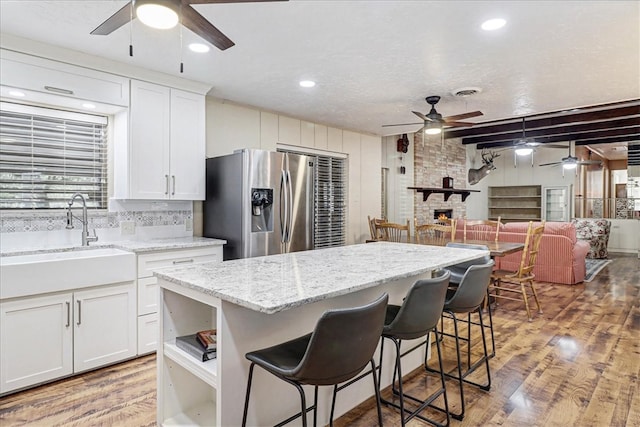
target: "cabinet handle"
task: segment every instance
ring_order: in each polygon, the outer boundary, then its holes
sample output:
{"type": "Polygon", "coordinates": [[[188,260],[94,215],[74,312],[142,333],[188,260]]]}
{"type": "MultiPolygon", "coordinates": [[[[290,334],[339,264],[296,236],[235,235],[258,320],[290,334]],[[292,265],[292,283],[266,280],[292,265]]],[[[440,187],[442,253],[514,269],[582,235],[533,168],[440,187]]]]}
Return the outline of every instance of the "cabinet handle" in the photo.
{"type": "Polygon", "coordinates": [[[166,186],[165,191],[165,195],[168,195],[169,191],[169,175],[165,175],[165,180],[166,186]]]}
{"type": "Polygon", "coordinates": [[[78,316],[77,325],[80,325],[81,323],[81,300],[77,300],[78,310],[78,316]]]}
{"type": "Polygon", "coordinates": [[[71,90],[60,88],[49,86],[44,86],[44,89],[51,92],[68,95],[72,95],[75,93],[71,90]]]}
{"type": "Polygon", "coordinates": [[[67,321],[65,327],[69,327],[70,325],[70,307],[71,303],[68,301],[66,301],[67,317],[67,321]]]}
{"type": "Polygon", "coordinates": [[[181,260],[173,261],[173,263],[174,265],[183,264],[193,263],[194,261],[194,259],[184,259],[186,260],[181,260]]]}
{"type": "Polygon", "coordinates": [[[175,195],[176,181],[175,175],[172,175],[172,195],[175,195]]]}

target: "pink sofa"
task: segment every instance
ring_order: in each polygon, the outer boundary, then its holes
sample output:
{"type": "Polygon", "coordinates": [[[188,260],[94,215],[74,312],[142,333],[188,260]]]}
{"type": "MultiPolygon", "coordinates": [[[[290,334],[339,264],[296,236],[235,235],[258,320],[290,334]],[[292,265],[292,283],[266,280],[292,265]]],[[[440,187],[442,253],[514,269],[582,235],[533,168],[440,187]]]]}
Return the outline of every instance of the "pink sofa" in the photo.
{"type": "MultiPolygon", "coordinates": [[[[585,259],[590,249],[589,242],[577,240],[575,224],[568,222],[546,222],[543,236],[540,245],[539,252],[534,269],[534,273],[537,281],[567,284],[575,284],[583,281],[586,273],[585,259]]],[[[501,229],[499,235],[499,241],[524,243],[529,222],[514,222],[505,224],[501,229]]],[[[522,251],[503,257],[495,257],[496,268],[515,271],[519,268],[522,255],[522,251]]],[[[467,229],[467,239],[492,239],[484,231],[467,229]]],[[[463,228],[459,226],[456,234],[458,238],[462,238],[463,228]]],[[[534,222],[534,227],[540,224],[534,222]]]]}

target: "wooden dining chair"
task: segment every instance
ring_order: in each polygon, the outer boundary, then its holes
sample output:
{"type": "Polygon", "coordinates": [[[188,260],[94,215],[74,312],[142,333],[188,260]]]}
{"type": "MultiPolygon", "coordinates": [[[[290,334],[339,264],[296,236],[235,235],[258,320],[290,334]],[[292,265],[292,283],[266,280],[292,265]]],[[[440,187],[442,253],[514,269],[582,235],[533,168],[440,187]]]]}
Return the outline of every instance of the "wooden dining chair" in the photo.
{"type": "Polygon", "coordinates": [[[542,310],[534,284],[535,277],[533,270],[538,253],[541,240],[544,230],[544,221],[538,226],[533,228],[533,222],[529,222],[528,228],[519,269],[515,272],[503,270],[495,270],[492,274],[492,282],[489,288],[489,295],[493,298],[520,301],[524,302],[529,322],[532,318],[528,301],[528,295],[527,284],[529,288],[538,308],[538,313],[542,314],[542,310]],[[510,294],[518,294],[518,297],[503,295],[503,291],[510,294]]]}
{"type": "Polygon", "coordinates": [[[464,217],[463,232],[463,239],[467,241],[467,230],[469,229],[470,233],[469,238],[472,240],[493,240],[497,242],[499,238],[500,228],[505,226],[501,221],[500,215],[497,220],[468,220],[464,217]]]}
{"type": "Polygon", "coordinates": [[[407,243],[411,242],[410,237],[410,221],[406,220],[406,225],[401,224],[385,222],[377,225],[376,229],[380,231],[381,235],[381,240],[393,242],[403,242],[407,243]]]}
{"type": "Polygon", "coordinates": [[[381,240],[382,238],[381,230],[378,229],[378,225],[387,222],[387,219],[383,217],[381,218],[372,218],[369,216],[367,216],[372,241],[373,240],[381,240]]]}
{"type": "Polygon", "coordinates": [[[414,221],[414,233],[417,244],[429,244],[443,246],[448,242],[455,240],[456,226],[456,220],[452,219],[450,225],[436,224],[429,223],[425,224],[418,224],[417,217],[414,221]]]}

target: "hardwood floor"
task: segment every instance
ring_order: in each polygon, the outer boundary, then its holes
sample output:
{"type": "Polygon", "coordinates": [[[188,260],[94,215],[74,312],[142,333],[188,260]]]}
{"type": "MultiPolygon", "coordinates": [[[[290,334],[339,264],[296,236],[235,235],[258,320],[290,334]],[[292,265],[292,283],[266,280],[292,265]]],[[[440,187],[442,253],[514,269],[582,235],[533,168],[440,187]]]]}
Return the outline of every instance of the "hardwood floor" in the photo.
{"type": "MultiPolygon", "coordinates": [[[[463,421],[452,420],[452,426],[619,426],[640,427],[640,261],[637,256],[614,255],[613,260],[592,282],[573,286],[537,283],[544,314],[534,314],[533,322],[528,322],[523,307],[514,301],[502,304],[493,312],[496,337],[496,355],[491,361],[492,389],[487,392],[465,385],[466,416],[463,421]]],[[[147,356],[78,376],[0,398],[0,426],[156,426],[155,356],[147,356]]],[[[369,400],[336,421],[335,426],[376,426],[375,404],[369,400]]],[[[409,392],[419,396],[434,384],[434,377],[416,369],[406,383],[409,392]]],[[[384,423],[388,426],[400,425],[398,412],[383,406],[384,423]]],[[[448,380],[450,403],[455,411],[460,408],[456,384],[448,380]]],[[[445,339],[445,361],[450,368],[454,354],[450,340],[445,339]]],[[[479,368],[472,378],[482,381],[483,370],[479,368]]],[[[427,425],[413,419],[408,426],[427,425]]],[[[428,416],[444,418],[436,412],[427,411],[428,416]]],[[[473,347],[474,354],[478,353],[479,345],[473,347]]],[[[385,397],[392,397],[387,389],[385,397]]]]}

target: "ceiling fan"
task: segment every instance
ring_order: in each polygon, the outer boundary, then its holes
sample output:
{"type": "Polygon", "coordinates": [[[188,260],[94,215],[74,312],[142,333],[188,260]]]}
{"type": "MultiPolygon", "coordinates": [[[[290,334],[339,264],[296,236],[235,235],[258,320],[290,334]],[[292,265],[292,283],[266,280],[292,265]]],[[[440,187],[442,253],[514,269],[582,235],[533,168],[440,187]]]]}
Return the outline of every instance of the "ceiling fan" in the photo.
{"type": "Polygon", "coordinates": [[[564,149],[569,148],[565,145],[546,143],[542,143],[536,140],[531,137],[526,137],[525,122],[525,117],[522,120],[522,135],[520,139],[514,140],[511,146],[506,149],[513,149],[516,155],[521,156],[525,156],[533,153],[534,150],[539,147],[550,148],[557,148],[564,149]]]}
{"type": "MultiPolygon", "coordinates": [[[[575,169],[579,166],[586,165],[602,165],[602,161],[598,160],[580,160],[576,157],[571,155],[571,144],[568,148],[569,152],[567,157],[563,157],[561,161],[542,164],[538,166],[551,166],[562,165],[563,169],[575,169]]],[[[589,156],[591,154],[589,151],[589,156]]]]}
{"type": "Polygon", "coordinates": [[[425,133],[428,134],[433,135],[441,133],[444,127],[452,127],[473,126],[475,123],[458,121],[460,120],[483,115],[483,113],[479,111],[475,111],[451,116],[444,117],[434,108],[441,98],[440,96],[426,96],[426,102],[431,105],[431,110],[426,115],[416,111],[412,111],[416,116],[420,117],[423,121],[422,123],[413,123],[382,125],[384,126],[382,127],[416,125],[422,125],[424,126],[415,132],[418,133],[424,129],[425,133]]]}
{"type": "Polygon", "coordinates": [[[91,32],[92,35],[107,35],[129,22],[137,17],[146,25],[160,29],[167,29],[172,28],[180,22],[187,28],[219,49],[224,50],[235,45],[232,41],[191,6],[193,4],[232,3],[278,1],[288,1],[286,0],[132,0],[102,23],[91,32]]]}

